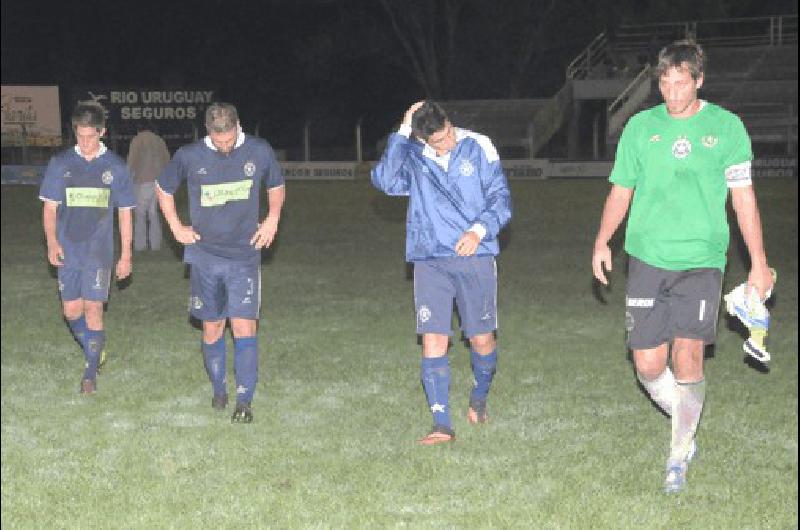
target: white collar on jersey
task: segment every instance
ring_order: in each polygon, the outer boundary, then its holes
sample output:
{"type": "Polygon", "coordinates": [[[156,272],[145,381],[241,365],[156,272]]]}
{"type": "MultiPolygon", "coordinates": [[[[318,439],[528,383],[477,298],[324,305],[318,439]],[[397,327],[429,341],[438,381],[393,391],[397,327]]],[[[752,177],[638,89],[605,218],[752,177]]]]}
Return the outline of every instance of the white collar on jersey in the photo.
{"type": "MultiPolygon", "coordinates": [[[[238,128],[238,133],[236,143],[233,149],[240,147],[244,143],[245,139],[245,135],[240,126],[238,128]]],[[[204,139],[205,144],[208,148],[217,152],[217,148],[213,144],[213,143],[208,135],[204,139]]]]}
{"type": "MultiPolygon", "coordinates": [[[[100,143],[99,141],[99,149],[96,155],[93,159],[102,156],[108,150],[105,144],[101,141],[100,143]]],[[[84,159],[85,157],[80,150],[79,146],[76,144],[74,147],[75,152],[80,156],[84,159]]]]}

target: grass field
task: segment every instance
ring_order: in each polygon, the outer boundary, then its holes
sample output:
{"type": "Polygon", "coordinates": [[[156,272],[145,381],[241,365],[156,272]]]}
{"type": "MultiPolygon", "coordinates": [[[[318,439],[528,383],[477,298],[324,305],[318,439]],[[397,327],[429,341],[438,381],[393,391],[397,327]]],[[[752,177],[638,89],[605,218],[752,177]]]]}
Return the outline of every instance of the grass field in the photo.
{"type": "MultiPolygon", "coordinates": [[[[260,374],[252,425],[231,425],[229,413],[214,413],[199,348],[200,334],[187,320],[188,279],[174,249],[135,255],[133,282],[121,289],[113,287],[106,320],[111,357],[92,398],[77,394],[83,359],[60,316],[56,284],[46,263],[36,188],[2,186],[2,523],[10,528],[446,528],[798,528],[797,180],[769,180],[757,183],[770,259],[779,272],[771,332],[772,370],[763,372],[746,363],[741,349],[744,333],[733,321],[721,315],[718,344],[707,360],[707,403],[698,435],[699,454],[689,473],[689,490],[678,496],[662,495],[663,466],[668,452],[669,425],[639,390],[623,342],[624,255],[618,247],[610,290],[593,290],[589,254],[608,183],[599,180],[559,181],[511,182],[516,211],[500,259],[500,363],[490,401],[490,424],[474,428],[464,418],[471,378],[467,348],[458,340],[450,350],[454,376],[451,391],[458,440],[449,446],[419,447],[413,441],[431,425],[419,379],[419,349],[413,327],[412,286],[403,255],[405,200],[381,196],[365,182],[289,184],[285,215],[274,251],[265,259],[260,374]]],[[[733,239],[726,291],[746,277],[740,240],[733,239]]]]}

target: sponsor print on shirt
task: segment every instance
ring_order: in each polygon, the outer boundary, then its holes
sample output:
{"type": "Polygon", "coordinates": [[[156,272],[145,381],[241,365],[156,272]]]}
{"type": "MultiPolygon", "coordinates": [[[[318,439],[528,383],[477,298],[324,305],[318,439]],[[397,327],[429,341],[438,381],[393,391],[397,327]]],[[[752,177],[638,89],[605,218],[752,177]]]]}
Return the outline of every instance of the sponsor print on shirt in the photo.
{"type": "Polygon", "coordinates": [[[66,188],[66,205],[69,207],[82,207],[109,208],[110,189],[106,188],[74,187],[76,188],[66,188]]]}
{"type": "Polygon", "coordinates": [[[201,207],[208,207],[221,206],[230,201],[246,200],[249,198],[251,189],[253,184],[253,180],[243,180],[241,181],[229,182],[217,184],[201,185],[201,207]]]}

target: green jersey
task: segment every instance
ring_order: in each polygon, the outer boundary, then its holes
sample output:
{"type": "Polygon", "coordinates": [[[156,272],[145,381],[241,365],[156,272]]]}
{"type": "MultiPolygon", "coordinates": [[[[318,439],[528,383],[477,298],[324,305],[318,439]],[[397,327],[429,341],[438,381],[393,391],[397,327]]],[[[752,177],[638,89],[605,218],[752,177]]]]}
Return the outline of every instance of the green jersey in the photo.
{"type": "Polygon", "coordinates": [[[609,179],[614,184],[635,190],[627,226],[625,249],[629,254],[655,267],[670,270],[685,270],[697,268],[725,268],[729,231],[726,211],[727,187],[750,186],[750,162],[752,158],[750,139],[740,119],[732,113],[716,105],[704,102],[699,111],[689,118],[677,119],[669,115],[664,104],[642,111],[631,118],[623,131],[618,147],[614,166],[609,179]]]}

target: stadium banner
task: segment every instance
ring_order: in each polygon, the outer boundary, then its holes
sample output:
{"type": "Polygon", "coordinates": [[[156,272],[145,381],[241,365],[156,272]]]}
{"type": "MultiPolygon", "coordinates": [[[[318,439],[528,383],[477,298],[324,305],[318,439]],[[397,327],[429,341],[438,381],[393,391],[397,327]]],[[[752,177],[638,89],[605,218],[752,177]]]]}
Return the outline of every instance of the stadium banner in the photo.
{"type": "Polygon", "coordinates": [[[17,184],[40,185],[43,178],[46,166],[38,165],[3,165],[0,169],[0,180],[3,185],[8,184],[17,184]]]}
{"type": "Polygon", "coordinates": [[[543,159],[521,159],[517,160],[503,160],[502,164],[507,178],[511,180],[523,179],[569,178],[575,178],[608,177],[613,166],[613,162],[605,161],[558,161],[543,159]]]}
{"type": "Polygon", "coordinates": [[[610,174],[613,167],[613,162],[605,161],[550,161],[547,173],[547,178],[587,178],[598,177],[607,178],[610,174]]]}
{"type": "Polygon", "coordinates": [[[797,167],[798,159],[793,157],[766,157],[764,158],[756,158],[752,164],[752,174],[754,178],[773,177],[791,177],[798,178],[797,167]]]}
{"type": "Polygon", "coordinates": [[[521,159],[519,160],[501,160],[505,174],[508,179],[542,179],[547,178],[547,172],[550,161],[543,159],[521,159]]]}
{"type": "MultiPolygon", "coordinates": [[[[507,160],[502,163],[508,180],[540,180],[550,178],[608,178],[614,162],[586,161],[553,161],[540,159],[507,160]]],[[[286,180],[355,180],[369,173],[368,168],[376,163],[340,162],[294,162],[280,161],[286,180]]],[[[753,178],[797,178],[797,158],[791,157],[757,158],[753,163],[753,178]]],[[[45,165],[3,165],[0,181],[4,184],[24,184],[39,185],[43,177],[45,165]]]]}
{"type": "Polygon", "coordinates": [[[358,162],[289,162],[281,161],[280,165],[283,171],[285,179],[290,180],[352,180],[356,179],[358,169],[360,165],[358,162]]]}
{"type": "Polygon", "coordinates": [[[0,119],[1,143],[3,147],[40,146],[60,146],[62,142],[61,119],[58,86],[37,86],[3,85],[1,91],[2,109],[0,119]]]}
{"type": "Polygon", "coordinates": [[[204,120],[205,108],[215,100],[215,91],[200,87],[175,89],[132,87],[102,87],[91,86],[77,88],[72,94],[71,108],[78,102],[93,101],[102,105],[107,111],[107,138],[112,145],[116,142],[128,143],[138,131],[140,126],[149,126],[158,132],[173,150],[178,147],[205,135],[204,120]]]}

